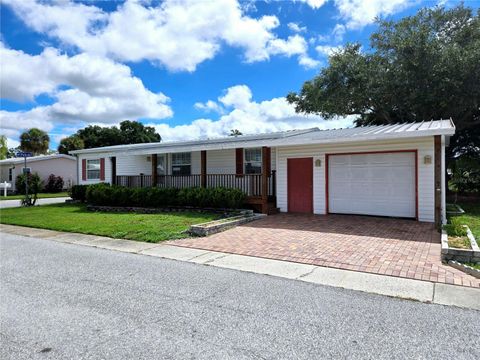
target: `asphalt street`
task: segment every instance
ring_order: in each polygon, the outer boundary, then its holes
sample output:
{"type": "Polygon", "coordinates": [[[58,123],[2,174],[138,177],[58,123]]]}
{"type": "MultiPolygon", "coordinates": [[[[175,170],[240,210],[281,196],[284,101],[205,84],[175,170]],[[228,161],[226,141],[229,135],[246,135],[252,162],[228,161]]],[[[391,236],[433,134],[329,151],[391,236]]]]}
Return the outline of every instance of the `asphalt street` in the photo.
{"type": "Polygon", "coordinates": [[[282,359],[480,359],[480,311],[403,300],[274,277],[140,255],[123,253],[1,233],[0,242],[0,358],[5,359],[282,359]]]}

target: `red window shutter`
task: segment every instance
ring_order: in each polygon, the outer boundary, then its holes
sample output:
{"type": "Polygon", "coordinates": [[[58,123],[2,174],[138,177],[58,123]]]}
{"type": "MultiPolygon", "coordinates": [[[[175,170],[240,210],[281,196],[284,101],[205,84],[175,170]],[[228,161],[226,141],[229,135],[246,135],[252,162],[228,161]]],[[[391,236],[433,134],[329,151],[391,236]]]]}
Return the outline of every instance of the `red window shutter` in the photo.
{"type": "Polygon", "coordinates": [[[244,164],[243,155],[243,148],[237,148],[236,151],[236,175],[243,175],[243,162],[244,164]]]}
{"type": "Polygon", "coordinates": [[[87,167],[86,163],[86,159],[82,159],[82,180],[85,181],[87,180],[86,171],[87,170],[86,167],[87,167]]]}
{"type": "Polygon", "coordinates": [[[105,180],[105,158],[101,158],[100,161],[100,180],[103,181],[105,180]]]}

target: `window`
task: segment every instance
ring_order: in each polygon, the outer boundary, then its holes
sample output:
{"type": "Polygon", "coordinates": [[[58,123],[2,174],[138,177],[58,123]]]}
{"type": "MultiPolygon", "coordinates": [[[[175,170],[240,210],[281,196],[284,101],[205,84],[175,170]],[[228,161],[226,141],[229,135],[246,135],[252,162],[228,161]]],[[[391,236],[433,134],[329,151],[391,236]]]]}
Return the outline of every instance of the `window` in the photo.
{"type": "Polygon", "coordinates": [[[13,168],[9,168],[8,171],[9,169],[8,174],[8,181],[13,181],[13,168]]]}
{"type": "Polygon", "coordinates": [[[30,174],[31,172],[31,168],[29,167],[23,167],[22,170],[22,174],[30,174]]]}
{"type": "Polygon", "coordinates": [[[87,167],[87,179],[90,180],[96,180],[100,179],[100,162],[99,158],[94,160],[88,160],[86,161],[87,167]]]}
{"type": "Polygon", "coordinates": [[[157,174],[160,175],[166,175],[166,168],[165,155],[159,155],[157,159],[157,174]]]}
{"type": "Polygon", "coordinates": [[[262,149],[260,148],[253,148],[251,149],[245,149],[244,163],[245,165],[245,174],[260,174],[262,171],[262,149]]]}
{"type": "Polygon", "coordinates": [[[185,153],[176,153],[172,154],[172,175],[191,175],[191,153],[187,152],[185,153]]]}

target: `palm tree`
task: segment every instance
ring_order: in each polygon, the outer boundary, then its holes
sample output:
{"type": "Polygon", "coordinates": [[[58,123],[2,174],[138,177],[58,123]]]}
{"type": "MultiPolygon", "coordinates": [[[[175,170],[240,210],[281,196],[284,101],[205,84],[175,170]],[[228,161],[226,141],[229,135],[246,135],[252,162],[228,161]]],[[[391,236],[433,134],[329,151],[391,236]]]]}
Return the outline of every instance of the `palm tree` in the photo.
{"type": "Polygon", "coordinates": [[[49,151],[49,137],[47,133],[39,129],[35,128],[31,128],[20,135],[20,149],[23,151],[32,152],[34,155],[45,154],[49,151]]]}

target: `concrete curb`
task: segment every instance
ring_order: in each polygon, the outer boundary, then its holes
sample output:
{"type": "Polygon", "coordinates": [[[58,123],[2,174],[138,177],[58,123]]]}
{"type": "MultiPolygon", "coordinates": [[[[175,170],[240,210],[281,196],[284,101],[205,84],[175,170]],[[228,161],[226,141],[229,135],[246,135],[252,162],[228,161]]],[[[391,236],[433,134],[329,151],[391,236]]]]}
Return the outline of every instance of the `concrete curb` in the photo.
{"type": "Polygon", "coordinates": [[[0,232],[23,236],[40,238],[65,243],[81,245],[137,254],[151,256],[249,272],[268,275],[311,283],[348,289],[411,300],[459,307],[480,310],[480,289],[402,278],[337,269],[284,261],[232,254],[160,244],[156,244],[98,236],[23,227],[1,224],[0,232]]]}

